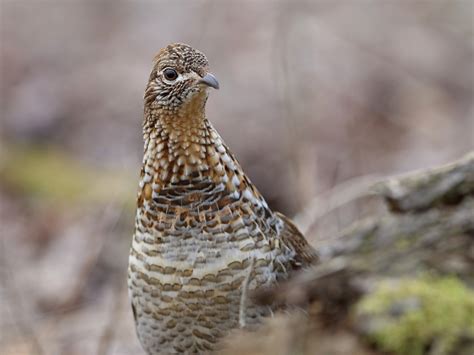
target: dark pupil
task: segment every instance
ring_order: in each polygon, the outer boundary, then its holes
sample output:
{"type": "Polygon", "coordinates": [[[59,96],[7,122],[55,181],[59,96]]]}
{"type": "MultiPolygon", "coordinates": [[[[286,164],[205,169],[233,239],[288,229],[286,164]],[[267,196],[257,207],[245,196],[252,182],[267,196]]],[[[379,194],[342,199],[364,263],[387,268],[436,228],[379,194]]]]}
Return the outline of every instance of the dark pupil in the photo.
{"type": "Polygon", "coordinates": [[[177,72],[173,69],[165,69],[164,71],[164,75],[167,80],[175,80],[178,76],[177,72]]]}

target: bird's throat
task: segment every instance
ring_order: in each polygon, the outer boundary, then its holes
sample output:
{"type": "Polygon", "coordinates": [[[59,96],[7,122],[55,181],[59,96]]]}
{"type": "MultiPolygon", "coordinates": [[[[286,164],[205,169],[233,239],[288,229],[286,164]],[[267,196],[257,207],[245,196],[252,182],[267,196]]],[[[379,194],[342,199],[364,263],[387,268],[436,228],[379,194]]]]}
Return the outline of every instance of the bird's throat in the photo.
{"type": "Polygon", "coordinates": [[[223,184],[229,193],[241,190],[247,185],[247,180],[244,176],[238,163],[225,145],[221,138],[204,115],[191,117],[164,115],[157,115],[158,119],[153,120],[145,119],[144,130],[145,148],[143,164],[141,175],[141,188],[146,196],[153,192],[158,193],[163,189],[178,185],[200,184],[204,181],[209,181],[215,184],[223,184]]]}

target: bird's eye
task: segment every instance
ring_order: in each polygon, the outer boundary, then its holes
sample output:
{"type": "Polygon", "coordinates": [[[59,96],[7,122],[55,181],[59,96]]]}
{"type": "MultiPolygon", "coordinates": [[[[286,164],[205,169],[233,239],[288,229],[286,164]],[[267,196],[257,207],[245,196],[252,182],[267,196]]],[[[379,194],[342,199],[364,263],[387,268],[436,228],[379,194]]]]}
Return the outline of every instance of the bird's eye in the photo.
{"type": "Polygon", "coordinates": [[[169,68],[167,68],[163,70],[163,72],[164,78],[170,81],[173,81],[177,79],[178,75],[178,74],[175,69],[169,68]]]}

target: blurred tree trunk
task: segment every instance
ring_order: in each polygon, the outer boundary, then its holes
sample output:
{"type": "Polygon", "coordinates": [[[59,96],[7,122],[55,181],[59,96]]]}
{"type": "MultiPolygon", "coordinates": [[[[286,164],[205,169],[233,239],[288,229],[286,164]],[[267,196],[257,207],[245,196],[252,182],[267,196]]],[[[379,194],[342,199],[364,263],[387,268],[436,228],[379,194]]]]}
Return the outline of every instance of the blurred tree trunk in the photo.
{"type": "Polygon", "coordinates": [[[321,262],[313,268],[300,273],[286,283],[255,295],[260,302],[299,306],[308,310],[308,315],[298,312],[278,315],[269,321],[256,333],[239,332],[227,340],[225,354],[375,354],[382,353],[407,354],[474,354],[474,225],[474,152],[453,164],[386,180],[375,184],[372,189],[385,203],[387,211],[359,221],[336,238],[321,254],[321,262]]]}

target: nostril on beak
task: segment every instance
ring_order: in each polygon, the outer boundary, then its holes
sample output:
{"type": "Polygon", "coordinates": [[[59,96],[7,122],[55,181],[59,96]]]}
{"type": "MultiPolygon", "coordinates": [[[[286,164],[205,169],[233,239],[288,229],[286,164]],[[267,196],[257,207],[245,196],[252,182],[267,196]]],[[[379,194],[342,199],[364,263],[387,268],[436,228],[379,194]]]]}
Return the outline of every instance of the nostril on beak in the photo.
{"type": "Polygon", "coordinates": [[[209,73],[206,74],[206,75],[199,80],[199,82],[215,89],[219,89],[219,83],[217,79],[213,74],[209,73]]]}

